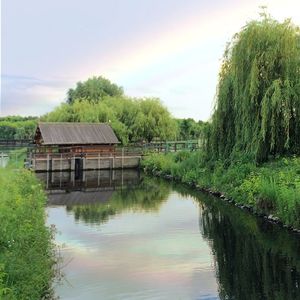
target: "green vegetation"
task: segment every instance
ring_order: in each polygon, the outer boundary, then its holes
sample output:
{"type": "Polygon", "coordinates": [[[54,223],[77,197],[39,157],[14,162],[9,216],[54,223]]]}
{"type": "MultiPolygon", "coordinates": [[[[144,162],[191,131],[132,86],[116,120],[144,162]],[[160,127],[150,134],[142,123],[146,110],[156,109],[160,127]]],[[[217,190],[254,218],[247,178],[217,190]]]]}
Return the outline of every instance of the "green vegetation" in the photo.
{"type": "Polygon", "coordinates": [[[176,119],[178,128],[179,131],[177,136],[177,140],[190,140],[203,139],[208,129],[208,123],[206,122],[201,121],[201,120],[197,122],[193,119],[191,118],[187,118],[189,119],[176,119]]]}
{"type": "Polygon", "coordinates": [[[51,281],[54,275],[54,249],[52,243],[52,231],[45,227],[45,212],[44,207],[46,198],[42,188],[33,174],[28,171],[23,170],[15,171],[7,168],[5,169],[0,169],[0,192],[1,196],[0,207],[0,218],[1,222],[0,233],[0,299],[42,299],[51,298],[51,281]]]}
{"type": "Polygon", "coordinates": [[[42,118],[43,121],[54,122],[107,122],[111,125],[120,141],[124,144],[145,140],[149,142],[154,138],[167,139],[171,139],[175,138],[177,131],[176,123],[167,109],[161,103],[158,99],[133,99],[126,97],[106,97],[98,102],[90,102],[89,100],[79,99],[75,100],[72,104],[63,104],[42,118]]]}
{"type": "Polygon", "coordinates": [[[91,78],[84,82],[78,82],[75,89],[69,89],[68,94],[67,102],[70,104],[74,103],[78,99],[86,100],[90,102],[96,103],[100,101],[105,97],[109,96],[110,97],[114,97],[123,96],[123,88],[116,85],[116,84],[112,83],[107,79],[101,76],[97,77],[95,76],[91,78]]]}
{"type": "Polygon", "coordinates": [[[175,119],[158,98],[132,98],[125,96],[122,88],[103,77],[102,76],[89,78],[86,82],[78,82],[75,89],[69,89],[67,96],[67,103],[63,103],[51,112],[39,118],[33,117],[7,116],[9,117],[0,118],[0,139],[32,139],[37,125],[38,121],[57,122],[80,122],[97,123],[102,122],[110,124],[119,139],[123,145],[139,142],[150,142],[155,139],[164,140],[175,140],[202,139],[207,127],[207,123],[201,121],[197,122],[192,119],[175,119]]]}
{"type": "Polygon", "coordinates": [[[24,167],[24,160],[27,156],[27,149],[26,147],[18,148],[12,148],[10,149],[5,147],[1,148],[0,146],[0,154],[3,150],[4,153],[8,154],[9,158],[8,162],[7,167],[15,169],[19,169],[24,167]]]}
{"type": "Polygon", "coordinates": [[[248,153],[259,162],[266,161],[270,155],[300,154],[300,45],[300,29],[287,20],[281,24],[263,13],[261,20],[248,23],[233,39],[226,49],[219,77],[216,105],[206,143],[206,149],[212,159],[232,159],[238,153],[248,153]]]}
{"type": "Polygon", "coordinates": [[[255,211],[266,214],[271,214],[277,217],[285,223],[294,227],[300,228],[300,165],[300,158],[295,157],[287,158],[281,158],[258,166],[253,162],[249,162],[249,157],[241,157],[228,166],[226,162],[220,161],[208,164],[206,159],[206,155],[200,152],[177,152],[179,153],[159,154],[153,154],[146,157],[142,163],[146,171],[159,175],[170,175],[175,179],[191,185],[196,185],[202,188],[218,191],[233,199],[238,203],[254,207],[255,211]]]}
{"type": "Polygon", "coordinates": [[[37,122],[37,118],[35,117],[28,117],[12,116],[8,116],[6,117],[1,117],[0,120],[0,139],[32,139],[36,126],[37,122]]]}
{"type": "Polygon", "coordinates": [[[225,52],[222,67],[220,72],[216,106],[211,121],[204,131],[205,135],[203,148],[201,152],[195,153],[183,153],[163,155],[154,155],[147,157],[143,163],[146,170],[153,172],[172,175],[177,180],[222,192],[228,197],[232,197],[236,202],[253,206],[256,211],[274,215],[280,218],[284,223],[300,228],[300,138],[300,29],[292,24],[289,20],[279,23],[263,13],[261,21],[252,21],[243,28],[241,32],[235,35],[225,52]]]}

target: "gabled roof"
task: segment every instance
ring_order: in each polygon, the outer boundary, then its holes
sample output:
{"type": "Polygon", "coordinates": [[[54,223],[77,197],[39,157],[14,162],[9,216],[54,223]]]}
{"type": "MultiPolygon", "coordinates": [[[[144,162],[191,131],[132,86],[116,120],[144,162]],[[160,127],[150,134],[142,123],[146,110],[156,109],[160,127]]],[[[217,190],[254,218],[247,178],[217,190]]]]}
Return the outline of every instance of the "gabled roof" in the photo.
{"type": "Polygon", "coordinates": [[[74,144],[78,145],[87,144],[115,144],[120,143],[111,127],[107,124],[103,123],[39,123],[37,129],[40,130],[43,145],[59,145],[74,144]]]}

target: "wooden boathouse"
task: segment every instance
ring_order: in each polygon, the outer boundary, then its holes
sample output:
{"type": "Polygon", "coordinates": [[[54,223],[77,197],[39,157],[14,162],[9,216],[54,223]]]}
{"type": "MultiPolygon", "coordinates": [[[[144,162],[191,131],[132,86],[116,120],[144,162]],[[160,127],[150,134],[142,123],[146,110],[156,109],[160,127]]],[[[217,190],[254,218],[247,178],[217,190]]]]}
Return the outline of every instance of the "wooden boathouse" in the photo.
{"type": "Polygon", "coordinates": [[[30,154],[28,163],[32,169],[38,172],[49,171],[61,171],[65,170],[74,171],[83,170],[137,168],[139,165],[141,154],[137,153],[125,151],[124,148],[120,149],[116,146],[120,143],[111,127],[105,123],[39,123],[36,130],[34,140],[35,147],[30,154]]]}

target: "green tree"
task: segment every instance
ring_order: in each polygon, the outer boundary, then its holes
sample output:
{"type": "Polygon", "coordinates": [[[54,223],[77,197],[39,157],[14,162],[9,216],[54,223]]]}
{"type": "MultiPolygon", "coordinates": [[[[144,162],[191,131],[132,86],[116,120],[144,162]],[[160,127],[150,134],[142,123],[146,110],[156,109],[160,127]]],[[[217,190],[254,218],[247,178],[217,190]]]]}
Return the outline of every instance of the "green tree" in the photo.
{"type": "Polygon", "coordinates": [[[78,82],[75,89],[69,89],[67,96],[67,103],[71,104],[77,99],[84,99],[90,102],[97,102],[101,100],[106,96],[112,96],[110,97],[119,96],[123,96],[123,88],[111,82],[107,79],[101,76],[97,77],[95,76],[91,78],[84,82],[78,82]]]}
{"type": "Polygon", "coordinates": [[[179,134],[178,138],[182,140],[197,139],[203,138],[205,127],[206,129],[207,123],[202,121],[201,120],[197,122],[193,119],[191,118],[187,118],[189,119],[176,119],[179,129],[179,134]]]}
{"type": "Polygon", "coordinates": [[[71,104],[64,103],[51,112],[41,118],[43,121],[54,122],[102,122],[109,123],[115,132],[120,141],[124,144],[144,140],[151,142],[153,138],[166,139],[174,139],[177,133],[177,124],[169,112],[158,99],[133,99],[126,97],[110,97],[106,96],[99,102],[91,102],[87,100],[83,100],[77,99],[71,104]]]}
{"type": "Polygon", "coordinates": [[[0,118],[0,139],[29,139],[33,138],[33,137],[37,123],[37,117],[30,117],[10,116],[6,116],[8,117],[4,117],[0,118]]]}
{"type": "Polygon", "coordinates": [[[263,13],[261,20],[249,22],[239,33],[235,35],[225,51],[223,62],[219,76],[219,80],[216,103],[207,140],[207,151],[213,159],[232,157],[233,153],[246,152],[254,156],[258,162],[267,160],[269,155],[280,155],[288,153],[300,153],[300,29],[287,20],[281,24],[263,13]]]}
{"type": "Polygon", "coordinates": [[[150,142],[155,138],[163,139],[164,140],[169,139],[173,139],[176,137],[178,130],[176,122],[172,117],[168,110],[162,104],[159,99],[155,98],[149,98],[143,100],[139,102],[140,110],[136,118],[136,122],[133,126],[133,130],[135,131],[137,135],[140,139],[144,139],[150,142]]]}

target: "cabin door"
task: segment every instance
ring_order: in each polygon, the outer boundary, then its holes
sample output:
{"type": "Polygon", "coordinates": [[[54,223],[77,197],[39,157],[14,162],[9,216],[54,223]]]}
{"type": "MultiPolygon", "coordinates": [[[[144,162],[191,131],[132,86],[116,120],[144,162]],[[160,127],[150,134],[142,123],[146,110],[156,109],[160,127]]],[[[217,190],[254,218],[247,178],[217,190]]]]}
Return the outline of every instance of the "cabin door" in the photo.
{"type": "Polygon", "coordinates": [[[81,158],[75,158],[75,178],[76,180],[81,179],[82,175],[83,167],[83,159],[81,158]]]}

